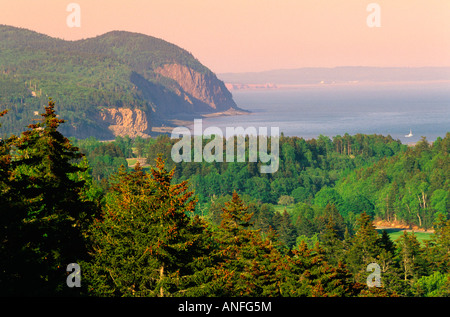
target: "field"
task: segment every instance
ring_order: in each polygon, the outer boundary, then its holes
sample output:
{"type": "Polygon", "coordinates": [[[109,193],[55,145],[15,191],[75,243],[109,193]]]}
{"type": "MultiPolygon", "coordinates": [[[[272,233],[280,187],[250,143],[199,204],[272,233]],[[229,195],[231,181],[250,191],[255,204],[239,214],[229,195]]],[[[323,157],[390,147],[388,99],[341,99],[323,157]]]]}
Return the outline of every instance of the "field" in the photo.
{"type": "Polygon", "coordinates": [[[149,164],[146,163],[146,159],[144,158],[126,158],[127,164],[128,162],[128,167],[133,168],[134,168],[137,162],[139,162],[141,166],[141,167],[145,169],[145,168],[149,167],[149,164]]]}
{"type": "MultiPolygon", "coordinates": [[[[427,232],[410,230],[402,228],[378,228],[377,231],[381,234],[382,230],[386,230],[390,237],[392,241],[396,241],[403,233],[403,231],[414,232],[415,235],[420,243],[424,244],[424,241],[428,240],[432,238],[433,232],[427,232]]],[[[274,205],[275,211],[281,213],[285,210],[289,213],[291,214],[294,210],[295,204],[291,204],[289,205],[274,205]]]]}
{"type": "Polygon", "coordinates": [[[294,209],[295,205],[293,204],[289,205],[274,205],[274,208],[276,212],[283,213],[285,209],[288,213],[292,213],[292,212],[294,209]]]}
{"type": "MultiPolygon", "coordinates": [[[[382,230],[386,230],[390,237],[392,241],[396,241],[403,233],[404,230],[405,232],[405,229],[392,228],[390,229],[376,229],[381,233],[382,230]]],[[[424,244],[424,241],[427,240],[431,239],[431,238],[433,234],[432,232],[422,232],[414,231],[415,236],[417,237],[418,241],[424,244]]],[[[411,230],[406,230],[408,231],[410,231],[411,230]]]]}

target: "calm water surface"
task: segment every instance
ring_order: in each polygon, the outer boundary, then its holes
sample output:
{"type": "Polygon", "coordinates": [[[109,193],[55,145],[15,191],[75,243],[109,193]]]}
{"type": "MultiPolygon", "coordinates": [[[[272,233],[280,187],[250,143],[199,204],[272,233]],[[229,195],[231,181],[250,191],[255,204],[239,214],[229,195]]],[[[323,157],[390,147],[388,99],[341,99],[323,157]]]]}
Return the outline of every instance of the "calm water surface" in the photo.
{"type": "Polygon", "coordinates": [[[359,133],[390,135],[395,139],[400,139],[404,144],[417,142],[423,135],[430,141],[434,141],[438,136],[443,137],[450,131],[450,83],[445,83],[401,84],[356,85],[336,86],[330,85],[271,90],[249,90],[233,91],[233,97],[240,108],[251,110],[252,114],[246,115],[203,119],[203,129],[209,126],[215,126],[221,128],[225,132],[225,127],[279,127],[281,132],[288,136],[298,136],[306,139],[315,138],[321,134],[331,137],[348,133],[352,135],[359,133]],[[408,138],[404,137],[412,130],[413,137],[408,138]]]}

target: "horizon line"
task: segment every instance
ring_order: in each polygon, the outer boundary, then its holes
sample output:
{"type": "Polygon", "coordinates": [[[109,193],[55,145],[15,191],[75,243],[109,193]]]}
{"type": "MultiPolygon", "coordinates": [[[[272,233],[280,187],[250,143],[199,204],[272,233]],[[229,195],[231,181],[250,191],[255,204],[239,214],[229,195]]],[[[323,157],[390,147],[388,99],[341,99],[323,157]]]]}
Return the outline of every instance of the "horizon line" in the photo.
{"type": "MultiPolygon", "coordinates": [[[[347,65],[323,66],[304,66],[284,68],[283,67],[252,71],[241,71],[213,72],[218,75],[235,74],[245,74],[260,73],[306,69],[326,69],[349,68],[374,68],[397,69],[402,68],[407,69],[437,69],[450,68],[450,65],[434,66],[381,66],[359,65],[347,65]]],[[[137,31],[133,31],[122,29],[112,29],[108,31],[94,35],[73,40],[62,37],[56,36],[29,28],[0,23],[0,26],[4,26],[36,33],[42,35],[55,39],[67,42],[74,42],[97,38],[107,34],[115,32],[121,32],[146,36],[163,41],[176,46],[191,54],[196,58],[197,58],[194,53],[178,44],[165,39],[164,38],[137,31]]],[[[207,65],[203,65],[210,69],[212,68],[207,65]]]]}
{"type": "Polygon", "coordinates": [[[388,69],[425,69],[423,68],[432,69],[438,69],[449,68],[450,70],[450,65],[446,66],[380,66],[358,65],[339,65],[337,66],[304,66],[288,68],[275,68],[258,71],[253,71],[231,72],[218,72],[217,74],[225,75],[226,74],[241,74],[260,73],[271,72],[282,71],[286,71],[306,69],[327,69],[350,68],[375,68],[379,69],[383,68],[388,69]]]}

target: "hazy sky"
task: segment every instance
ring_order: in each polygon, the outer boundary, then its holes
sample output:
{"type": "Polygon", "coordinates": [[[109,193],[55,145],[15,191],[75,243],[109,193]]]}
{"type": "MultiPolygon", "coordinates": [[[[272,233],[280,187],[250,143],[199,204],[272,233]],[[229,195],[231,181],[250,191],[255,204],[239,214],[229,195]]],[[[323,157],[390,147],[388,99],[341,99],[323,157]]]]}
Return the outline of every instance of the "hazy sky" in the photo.
{"type": "Polygon", "coordinates": [[[72,40],[96,36],[112,30],[124,30],[143,33],[167,40],[191,52],[204,64],[217,73],[227,72],[258,71],[283,68],[351,66],[450,66],[450,0],[231,0],[0,0],[0,23],[30,29],[56,37],[72,40]],[[80,7],[80,27],[69,27],[65,21],[70,14],[66,9],[69,3],[77,3],[80,7]],[[379,4],[381,27],[368,27],[366,20],[371,13],[366,10],[369,3],[379,4]]]}

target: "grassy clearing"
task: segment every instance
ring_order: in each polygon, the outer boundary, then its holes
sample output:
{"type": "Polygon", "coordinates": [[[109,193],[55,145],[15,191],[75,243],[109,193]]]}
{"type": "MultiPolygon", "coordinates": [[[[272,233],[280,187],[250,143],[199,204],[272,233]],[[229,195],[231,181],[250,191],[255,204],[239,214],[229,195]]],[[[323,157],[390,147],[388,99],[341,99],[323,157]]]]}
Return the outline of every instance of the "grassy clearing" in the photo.
{"type": "Polygon", "coordinates": [[[128,166],[133,166],[137,163],[137,159],[135,158],[127,158],[128,166]]]}
{"type": "MultiPolygon", "coordinates": [[[[418,241],[423,244],[425,240],[428,240],[432,238],[433,234],[432,232],[419,232],[415,231],[414,233],[418,241]]],[[[392,241],[394,241],[398,239],[403,233],[404,230],[402,229],[397,229],[394,228],[390,229],[385,229],[389,235],[392,241]]],[[[377,232],[378,230],[381,234],[382,229],[378,229],[377,232]]]]}
{"type": "Polygon", "coordinates": [[[285,209],[290,214],[292,214],[293,209],[294,211],[295,204],[291,204],[293,205],[273,205],[274,208],[276,212],[283,213],[285,209]]]}
{"type": "MultiPolygon", "coordinates": [[[[404,230],[406,229],[396,228],[390,228],[388,229],[377,229],[377,231],[381,234],[382,230],[386,230],[390,237],[392,241],[396,240],[402,235],[404,230]]],[[[429,240],[433,237],[433,232],[422,232],[414,231],[414,233],[418,241],[422,244],[424,244],[424,241],[429,240]]],[[[273,205],[275,212],[282,213],[283,213],[285,209],[291,216],[293,212],[295,207],[295,203],[291,205],[273,205]]]]}

